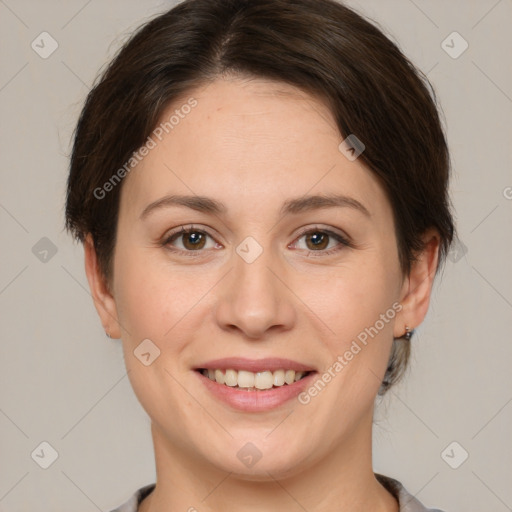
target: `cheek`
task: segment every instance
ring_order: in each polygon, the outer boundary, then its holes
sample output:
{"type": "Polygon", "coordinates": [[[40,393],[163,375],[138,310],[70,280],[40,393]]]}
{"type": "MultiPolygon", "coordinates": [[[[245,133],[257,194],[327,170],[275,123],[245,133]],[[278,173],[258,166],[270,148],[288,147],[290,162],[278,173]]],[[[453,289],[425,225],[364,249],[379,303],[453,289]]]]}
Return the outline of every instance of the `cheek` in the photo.
{"type": "Polygon", "coordinates": [[[387,247],[376,247],[360,253],[354,253],[354,258],[348,258],[344,264],[329,272],[321,279],[316,276],[309,276],[299,294],[306,305],[319,316],[314,324],[323,331],[323,343],[330,355],[327,367],[334,364],[341,357],[342,368],[337,364],[336,378],[337,384],[331,387],[344,390],[338,395],[343,401],[351,396],[359,396],[365,389],[370,399],[380,384],[379,378],[383,376],[386,368],[393,339],[393,328],[396,316],[401,307],[398,302],[400,286],[400,276],[397,258],[386,260],[379,256],[386,250],[392,253],[393,249],[388,243],[387,247]]]}
{"type": "Polygon", "coordinates": [[[399,295],[394,292],[396,285],[392,277],[392,272],[387,273],[380,267],[366,267],[363,272],[356,269],[346,269],[346,273],[328,281],[323,294],[315,295],[316,307],[322,308],[322,313],[318,315],[322,320],[321,324],[329,327],[324,330],[323,349],[328,356],[318,378],[306,392],[305,400],[311,400],[314,405],[317,417],[336,426],[335,431],[342,424],[348,429],[355,428],[357,421],[371,410],[387,366],[393,338],[394,319],[400,306],[396,300],[399,295]]]}
{"type": "MultiPolygon", "coordinates": [[[[388,269],[378,262],[372,263],[369,259],[365,259],[364,263],[344,266],[328,273],[323,279],[318,276],[311,276],[305,281],[301,296],[308,307],[318,315],[325,325],[327,333],[341,341],[355,336],[366,327],[373,325],[384,314],[391,308],[390,316],[394,316],[392,306],[398,297],[398,276],[393,269],[388,269]]],[[[391,329],[390,323],[386,323],[386,329],[391,329]]]]}
{"type": "Polygon", "coordinates": [[[197,301],[197,291],[186,286],[187,277],[177,272],[165,272],[161,265],[154,264],[146,250],[132,249],[116,256],[115,267],[117,275],[115,289],[118,318],[122,328],[122,339],[125,363],[133,390],[142,406],[151,418],[158,418],[164,411],[175,410],[182,407],[187,400],[179,383],[180,377],[179,371],[172,363],[180,360],[181,354],[187,343],[186,337],[181,334],[183,325],[188,321],[187,313],[197,301]],[[145,365],[143,353],[149,353],[145,365]]]}
{"type": "Polygon", "coordinates": [[[178,273],[169,279],[168,273],[151,263],[151,258],[142,250],[132,250],[117,257],[115,262],[117,275],[116,285],[115,289],[117,310],[119,321],[131,343],[135,343],[145,338],[159,340],[175,323],[185,313],[181,311],[189,301],[187,297],[187,287],[178,273]]]}

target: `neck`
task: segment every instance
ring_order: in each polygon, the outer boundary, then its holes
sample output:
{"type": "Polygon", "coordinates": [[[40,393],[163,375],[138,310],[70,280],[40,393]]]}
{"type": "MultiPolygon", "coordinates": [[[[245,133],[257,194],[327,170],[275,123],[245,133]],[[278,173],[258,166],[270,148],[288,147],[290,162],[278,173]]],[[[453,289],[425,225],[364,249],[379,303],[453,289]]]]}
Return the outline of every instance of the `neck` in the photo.
{"type": "Polygon", "coordinates": [[[291,512],[307,510],[311,512],[335,511],[360,512],[370,510],[377,512],[399,512],[398,502],[376,479],[372,469],[371,438],[371,420],[367,430],[358,429],[347,442],[331,450],[328,455],[304,465],[300,471],[280,474],[264,471],[256,477],[222,471],[205,459],[169,441],[158,427],[152,422],[152,433],[155,450],[157,480],[155,489],[140,505],[139,512],[187,511],[192,512],[254,512],[258,511],[275,512],[286,510],[291,512]]]}

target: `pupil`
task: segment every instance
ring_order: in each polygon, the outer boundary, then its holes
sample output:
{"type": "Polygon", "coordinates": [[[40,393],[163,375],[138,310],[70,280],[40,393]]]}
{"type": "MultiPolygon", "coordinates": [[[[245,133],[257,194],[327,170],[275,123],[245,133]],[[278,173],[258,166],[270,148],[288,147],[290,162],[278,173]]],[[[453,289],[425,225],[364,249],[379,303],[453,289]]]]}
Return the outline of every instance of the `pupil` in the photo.
{"type": "Polygon", "coordinates": [[[195,232],[189,233],[186,239],[185,246],[196,248],[199,247],[202,241],[202,233],[195,232]]]}
{"type": "Polygon", "coordinates": [[[310,236],[310,241],[312,241],[314,247],[317,248],[321,246],[325,246],[326,235],[322,233],[316,232],[310,236]]]}

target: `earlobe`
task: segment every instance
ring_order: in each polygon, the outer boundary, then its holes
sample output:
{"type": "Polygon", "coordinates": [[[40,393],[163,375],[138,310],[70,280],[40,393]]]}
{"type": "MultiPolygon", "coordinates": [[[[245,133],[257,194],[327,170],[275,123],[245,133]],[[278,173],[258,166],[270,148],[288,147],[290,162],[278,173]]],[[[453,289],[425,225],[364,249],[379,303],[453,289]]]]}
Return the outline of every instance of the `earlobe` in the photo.
{"type": "Polygon", "coordinates": [[[105,279],[100,269],[94,244],[91,233],[88,233],[84,241],[84,258],[85,270],[94,304],[102,323],[104,330],[108,333],[110,338],[121,338],[116,307],[115,300],[108,287],[105,279]]]}
{"type": "Polygon", "coordinates": [[[438,263],[438,258],[440,242],[440,237],[436,229],[430,229],[423,235],[424,247],[422,252],[417,255],[417,259],[412,263],[411,270],[402,287],[400,304],[401,303],[403,308],[400,313],[400,321],[395,323],[395,328],[394,337],[398,338],[404,335],[406,326],[414,329],[423,322],[428,310],[433,283],[438,263]]]}

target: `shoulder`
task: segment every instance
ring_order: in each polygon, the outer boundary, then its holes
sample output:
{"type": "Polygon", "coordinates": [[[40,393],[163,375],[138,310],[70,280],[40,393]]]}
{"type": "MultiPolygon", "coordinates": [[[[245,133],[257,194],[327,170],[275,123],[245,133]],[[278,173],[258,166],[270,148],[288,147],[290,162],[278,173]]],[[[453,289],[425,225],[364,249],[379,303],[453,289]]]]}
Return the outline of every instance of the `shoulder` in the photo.
{"type": "Polygon", "coordinates": [[[137,512],[140,503],[146,496],[152,492],[156,485],[153,483],[140,488],[124,503],[117,508],[110,512],[137,512]]]}
{"type": "Polygon", "coordinates": [[[399,512],[444,512],[439,509],[433,509],[427,508],[423,505],[412,495],[408,492],[400,482],[392,478],[379,474],[375,473],[377,480],[396,497],[399,503],[399,512]]]}

